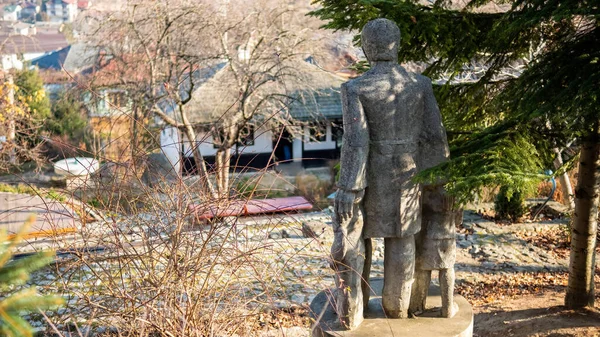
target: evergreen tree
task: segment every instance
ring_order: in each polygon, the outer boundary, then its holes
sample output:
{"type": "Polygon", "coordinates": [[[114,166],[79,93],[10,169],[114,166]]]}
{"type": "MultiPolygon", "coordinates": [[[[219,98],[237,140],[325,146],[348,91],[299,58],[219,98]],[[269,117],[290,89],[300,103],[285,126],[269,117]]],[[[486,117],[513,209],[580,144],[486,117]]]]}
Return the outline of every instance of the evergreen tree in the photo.
{"type": "Polygon", "coordinates": [[[71,95],[65,92],[61,94],[58,100],[51,106],[52,117],[47,120],[44,128],[53,135],[66,135],[70,140],[77,141],[81,141],[83,140],[87,123],[83,113],[83,106],[80,100],[77,99],[75,95],[71,95]]]}
{"type": "Polygon", "coordinates": [[[15,83],[18,88],[16,94],[17,98],[28,106],[32,117],[38,120],[43,120],[51,116],[50,102],[43,86],[44,83],[37,70],[29,70],[25,69],[16,73],[15,79],[15,83]]]}
{"type": "Polygon", "coordinates": [[[399,62],[417,61],[428,64],[425,74],[446,84],[437,88],[437,95],[451,142],[452,161],[422,174],[425,180],[443,174],[448,178],[447,189],[464,201],[469,199],[484,186],[506,186],[508,193],[527,190],[543,177],[540,173],[544,167],[550,167],[554,154],[551,149],[562,148],[574,140],[580,145],[580,174],[577,188],[572,240],[569,285],[565,304],[570,307],[594,305],[594,252],[596,235],[600,169],[598,161],[600,106],[598,100],[600,77],[600,1],[552,0],[526,0],[498,1],[504,8],[488,0],[472,0],[461,9],[447,0],[438,0],[429,4],[414,0],[316,0],[322,7],[312,13],[328,21],[327,28],[358,30],[369,20],[384,17],[396,21],[402,32],[399,62]]]}
{"type": "Polygon", "coordinates": [[[22,259],[12,260],[14,247],[20,242],[27,230],[35,220],[32,216],[23,227],[20,232],[11,238],[7,235],[5,231],[0,232],[0,294],[2,298],[0,301],[0,335],[10,337],[33,336],[32,326],[20,316],[24,313],[57,306],[63,302],[62,298],[55,296],[40,296],[34,287],[23,288],[15,291],[15,287],[24,284],[29,278],[30,272],[37,270],[45,266],[55,258],[53,252],[40,252],[22,259]]]}

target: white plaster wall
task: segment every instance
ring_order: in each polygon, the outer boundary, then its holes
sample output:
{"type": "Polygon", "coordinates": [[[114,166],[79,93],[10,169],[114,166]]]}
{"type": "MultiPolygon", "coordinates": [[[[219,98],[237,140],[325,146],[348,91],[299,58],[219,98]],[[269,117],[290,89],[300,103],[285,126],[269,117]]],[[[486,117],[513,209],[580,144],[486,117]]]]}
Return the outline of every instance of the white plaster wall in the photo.
{"type": "Polygon", "coordinates": [[[49,12],[52,22],[64,22],[62,21],[70,22],[74,21],[74,20],[77,15],[77,3],[75,3],[66,5],[63,11],[63,7],[60,3],[54,5],[55,14],[53,16],[51,13],[51,9],[49,12]],[[65,15],[67,17],[65,21],[64,19],[65,15]]]}
{"type": "Polygon", "coordinates": [[[23,61],[19,60],[16,54],[10,54],[6,55],[2,55],[2,69],[6,70],[13,69],[23,70],[23,61]]]}
{"type": "Polygon", "coordinates": [[[305,127],[304,132],[304,142],[305,140],[304,149],[305,151],[322,150],[328,150],[336,148],[336,143],[332,139],[331,125],[328,124],[326,128],[326,140],[321,142],[311,141],[309,127],[305,127]]]}
{"type": "MultiPolygon", "coordinates": [[[[242,147],[243,146],[238,147],[239,153],[240,154],[271,153],[273,149],[272,131],[258,129],[255,133],[254,145],[242,147]]],[[[199,133],[196,135],[200,150],[203,156],[216,156],[217,149],[213,147],[213,139],[210,133],[199,133]]],[[[191,157],[192,155],[189,143],[186,141],[183,145],[185,156],[191,157]]],[[[184,134],[183,138],[187,139],[184,134]]],[[[235,147],[231,150],[235,151],[235,147]]]]}
{"type": "Polygon", "coordinates": [[[293,155],[293,162],[301,162],[302,160],[303,155],[302,154],[302,139],[298,138],[294,138],[293,143],[293,151],[292,149],[293,155]]]}
{"type": "Polygon", "coordinates": [[[25,61],[29,61],[43,56],[50,53],[39,52],[37,53],[25,53],[23,54],[23,58],[25,61]]]}
{"type": "Polygon", "coordinates": [[[4,12],[3,17],[4,21],[17,21],[18,19],[18,15],[17,11],[13,12],[9,12],[11,13],[4,12]]]}
{"type": "Polygon", "coordinates": [[[161,148],[162,151],[173,166],[176,172],[180,172],[181,163],[180,152],[181,147],[181,143],[178,130],[173,127],[169,127],[162,130],[160,138],[161,148]]]}
{"type": "Polygon", "coordinates": [[[68,20],[69,22],[73,22],[78,13],[76,12],[78,11],[77,6],[77,2],[73,2],[75,3],[69,4],[67,6],[68,16],[68,20]]]}
{"type": "Polygon", "coordinates": [[[255,133],[254,145],[250,146],[242,146],[238,147],[239,154],[246,154],[267,153],[271,153],[273,150],[273,135],[270,130],[266,130],[258,129],[255,133]]]}
{"type": "MultiPolygon", "coordinates": [[[[201,152],[203,156],[216,156],[217,149],[213,145],[213,140],[212,136],[208,133],[198,133],[196,137],[198,142],[200,143],[199,147],[201,152]]],[[[184,144],[186,156],[191,156],[191,151],[189,151],[189,143],[184,144]]]]}

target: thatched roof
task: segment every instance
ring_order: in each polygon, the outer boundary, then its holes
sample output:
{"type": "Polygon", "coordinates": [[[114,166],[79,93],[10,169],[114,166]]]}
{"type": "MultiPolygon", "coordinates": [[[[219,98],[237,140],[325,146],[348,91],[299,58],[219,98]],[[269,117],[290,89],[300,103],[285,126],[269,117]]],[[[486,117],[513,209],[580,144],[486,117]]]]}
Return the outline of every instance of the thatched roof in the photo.
{"type": "MultiPolygon", "coordinates": [[[[278,76],[277,80],[270,81],[257,89],[255,102],[261,98],[275,94],[274,100],[285,96],[289,106],[281,113],[289,113],[292,118],[303,120],[322,118],[341,118],[341,109],[340,88],[345,79],[322,69],[306,60],[284,62],[275,66],[279,67],[275,72],[278,76]]],[[[197,73],[194,80],[197,87],[188,106],[188,117],[193,124],[213,123],[221,118],[227,118],[228,113],[236,109],[242,94],[235,78],[234,73],[228,63],[222,63],[215,67],[206,68],[202,73],[197,73]]],[[[261,111],[262,116],[279,112],[275,105],[264,105],[268,109],[261,111]]]]}

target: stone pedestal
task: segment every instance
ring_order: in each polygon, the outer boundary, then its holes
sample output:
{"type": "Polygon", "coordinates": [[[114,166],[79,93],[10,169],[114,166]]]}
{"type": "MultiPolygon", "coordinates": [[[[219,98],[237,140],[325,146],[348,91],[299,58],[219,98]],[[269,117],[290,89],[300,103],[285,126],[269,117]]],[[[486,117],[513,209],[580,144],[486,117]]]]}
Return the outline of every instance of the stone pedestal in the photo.
{"type": "Polygon", "coordinates": [[[455,294],[454,299],[459,308],[459,313],[452,318],[440,318],[441,298],[439,294],[439,288],[433,286],[429,291],[429,295],[427,299],[427,311],[416,318],[404,319],[389,319],[384,315],[381,299],[382,279],[372,279],[371,284],[373,290],[368,309],[365,313],[365,319],[357,329],[350,331],[344,330],[341,326],[334,307],[335,301],[332,293],[333,289],[321,292],[315,297],[310,306],[313,317],[319,323],[313,328],[312,337],[327,337],[331,336],[342,337],[452,337],[472,337],[473,329],[473,312],[470,304],[461,296],[455,294]]]}

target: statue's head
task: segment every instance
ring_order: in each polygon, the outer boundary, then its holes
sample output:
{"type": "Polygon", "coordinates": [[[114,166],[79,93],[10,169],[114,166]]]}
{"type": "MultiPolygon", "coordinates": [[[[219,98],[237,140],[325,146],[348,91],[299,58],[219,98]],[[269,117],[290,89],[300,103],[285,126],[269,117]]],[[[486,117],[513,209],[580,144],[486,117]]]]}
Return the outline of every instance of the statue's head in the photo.
{"type": "Polygon", "coordinates": [[[400,31],[397,25],[392,21],[383,18],[379,18],[368,22],[363,28],[361,35],[361,42],[363,50],[367,58],[370,62],[387,61],[397,61],[398,53],[398,49],[400,41],[400,31]]]}

